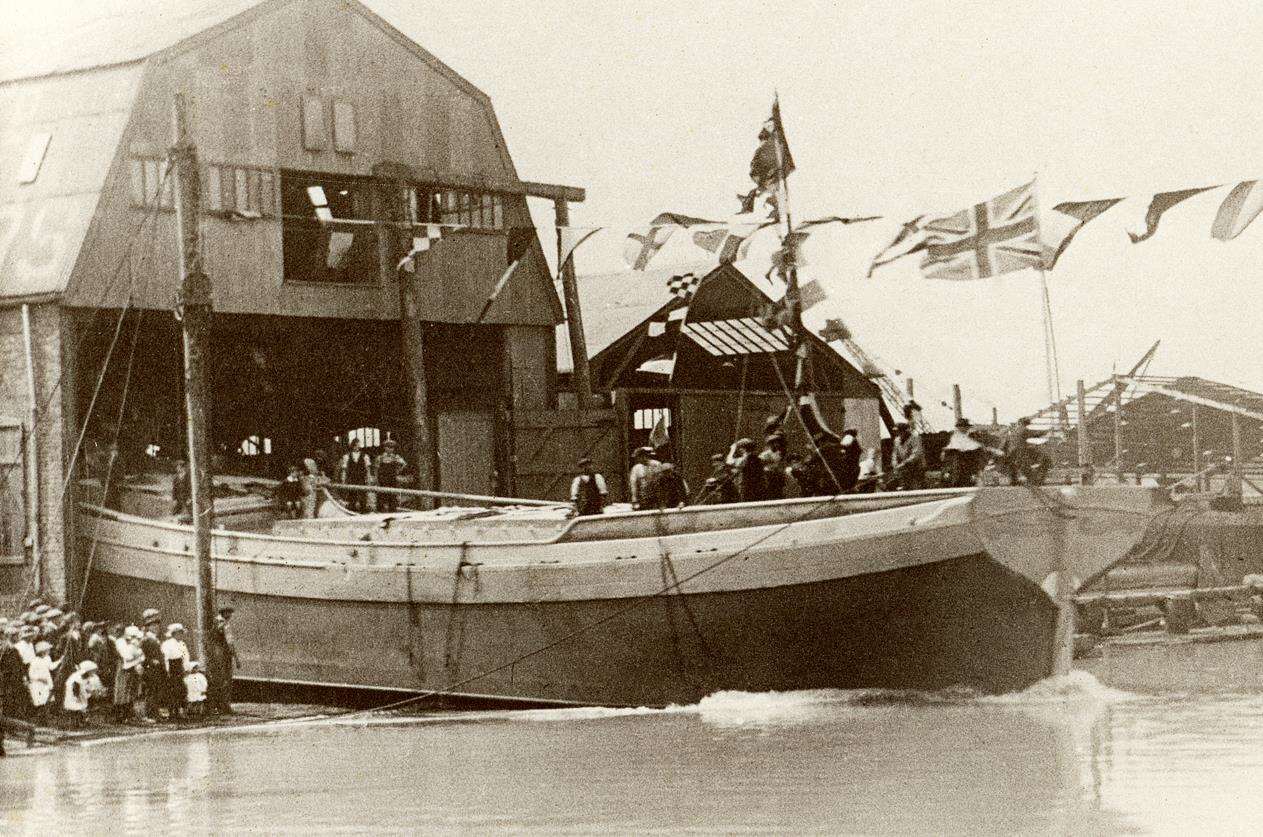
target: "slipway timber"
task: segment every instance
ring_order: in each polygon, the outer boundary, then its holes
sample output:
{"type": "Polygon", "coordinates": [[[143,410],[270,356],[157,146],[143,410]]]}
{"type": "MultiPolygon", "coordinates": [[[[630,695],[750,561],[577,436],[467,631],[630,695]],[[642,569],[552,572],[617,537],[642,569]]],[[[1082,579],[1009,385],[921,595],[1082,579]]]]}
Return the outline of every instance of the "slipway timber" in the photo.
{"type": "MultiPolygon", "coordinates": [[[[1057,578],[1078,589],[1124,556],[1166,506],[1160,495],[1142,488],[1069,486],[1049,489],[985,488],[800,499],[565,519],[560,508],[455,514],[451,509],[395,516],[373,515],[341,521],[277,521],[272,534],[218,529],[213,534],[214,583],[220,603],[235,606],[245,675],[273,682],[389,689],[544,703],[659,705],[691,702],[718,690],[764,691],[815,688],[937,689],[962,686],[993,693],[1023,688],[1055,672],[1066,636],[1058,632],[1057,578]]],[[[83,548],[94,557],[85,610],[97,618],[124,619],[151,605],[169,613],[187,612],[194,604],[193,532],[189,526],[84,505],[79,532],[83,548]]]]}

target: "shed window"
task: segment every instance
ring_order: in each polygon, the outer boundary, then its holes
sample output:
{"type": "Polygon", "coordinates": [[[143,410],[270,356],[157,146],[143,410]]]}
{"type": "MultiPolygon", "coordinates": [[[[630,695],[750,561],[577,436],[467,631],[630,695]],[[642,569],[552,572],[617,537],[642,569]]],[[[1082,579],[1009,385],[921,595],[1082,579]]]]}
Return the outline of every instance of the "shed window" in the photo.
{"type": "Polygon", "coordinates": [[[254,167],[223,164],[209,164],[206,168],[203,178],[204,204],[209,211],[217,212],[234,213],[238,216],[265,217],[274,215],[276,210],[275,177],[271,170],[254,167]]]}
{"type": "Polygon", "coordinates": [[[18,184],[32,184],[37,178],[49,144],[51,139],[51,133],[45,132],[39,132],[32,136],[29,143],[19,171],[18,184]]]}
{"type": "Polygon", "coordinates": [[[335,99],[333,103],[334,131],[334,146],[336,151],[344,153],[354,153],[356,144],[356,122],[354,105],[348,100],[342,99],[335,99]]]}
{"type": "Polygon", "coordinates": [[[144,158],[133,158],[130,162],[131,204],[136,207],[145,207],[167,209],[174,209],[174,173],[169,173],[169,163],[166,159],[144,158]]]}
{"type": "Polygon", "coordinates": [[[282,170],[281,174],[284,280],[288,282],[375,283],[378,277],[377,238],[371,210],[373,183],[370,179],[332,175],[312,174],[282,170]]]}
{"type": "Polygon", "coordinates": [[[317,96],[304,96],[302,103],[302,121],[303,147],[310,151],[317,151],[325,149],[328,143],[323,100],[317,96]]]}
{"type": "Polygon", "coordinates": [[[410,205],[416,223],[433,223],[455,225],[476,229],[497,230],[504,229],[503,208],[503,196],[494,193],[440,188],[428,185],[415,188],[410,195],[410,205]]]}

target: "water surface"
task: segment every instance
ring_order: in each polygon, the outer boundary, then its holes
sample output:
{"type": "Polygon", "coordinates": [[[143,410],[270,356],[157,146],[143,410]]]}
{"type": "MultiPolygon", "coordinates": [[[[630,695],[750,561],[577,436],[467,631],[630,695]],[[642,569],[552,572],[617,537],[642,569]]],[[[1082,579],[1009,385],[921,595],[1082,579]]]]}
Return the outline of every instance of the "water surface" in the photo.
{"type": "Polygon", "coordinates": [[[774,694],[719,693],[692,706],[658,710],[545,710],[402,718],[357,718],[246,731],[218,730],[53,750],[0,763],[4,831],[16,833],[95,831],[199,833],[252,830],[292,833],[320,831],[563,832],[1096,833],[1259,833],[1263,825],[1263,688],[1259,688],[1260,646],[1252,642],[1111,656],[1062,680],[1045,682],[1022,694],[999,697],[827,691],[774,694]],[[1197,678],[1198,689],[1153,690],[1154,671],[1188,672],[1188,657],[1214,674],[1197,678]]]}

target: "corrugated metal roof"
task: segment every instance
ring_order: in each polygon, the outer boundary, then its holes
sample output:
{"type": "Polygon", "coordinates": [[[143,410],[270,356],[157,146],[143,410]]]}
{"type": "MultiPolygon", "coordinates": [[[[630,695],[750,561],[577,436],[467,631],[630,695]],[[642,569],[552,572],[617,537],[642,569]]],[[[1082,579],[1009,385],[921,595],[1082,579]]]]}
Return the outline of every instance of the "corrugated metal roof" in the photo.
{"type": "Polygon", "coordinates": [[[137,64],[99,70],[93,73],[62,75],[0,86],[0,298],[57,293],[64,289],[93,216],[111,163],[122,137],[138,87],[142,66],[137,64]],[[31,183],[20,183],[19,172],[34,135],[51,135],[36,178],[31,183]]]}
{"type": "Polygon", "coordinates": [[[766,328],[754,317],[727,319],[684,323],[682,331],[709,353],[716,356],[774,353],[789,350],[785,329],[781,328],[771,331],[766,328]]]}
{"type": "Polygon", "coordinates": [[[6,10],[4,27],[0,34],[0,82],[87,70],[141,60],[261,3],[266,0],[79,0],[42,0],[29,3],[25,11],[6,10]]]}

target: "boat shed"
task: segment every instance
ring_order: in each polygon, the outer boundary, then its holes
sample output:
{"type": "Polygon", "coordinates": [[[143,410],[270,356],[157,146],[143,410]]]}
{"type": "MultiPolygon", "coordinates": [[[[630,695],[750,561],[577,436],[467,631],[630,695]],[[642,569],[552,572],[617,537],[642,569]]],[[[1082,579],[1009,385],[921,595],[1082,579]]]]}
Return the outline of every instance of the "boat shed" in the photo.
{"type": "MultiPolygon", "coordinates": [[[[764,422],[773,414],[784,414],[791,402],[796,366],[784,329],[770,324],[768,314],[783,289],[757,285],[737,265],[721,264],[703,275],[691,300],[672,294],[668,282],[678,270],[650,270],[578,277],[584,325],[594,391],[608,393],[619,419],[623,471],[632,450],[648,443],[655,426],[666,430],[670,441],[667,455],[680,466],[691,488],[700,487],[710,470],[710,455],[727,452],[733,441],[744,436],[762,441],[764,422]]],[[[892,418],[878,384],[832,344],[811,333],[807,339],[813,387],[821,414],[834,432],[855,427],[863,447],[880,449],[883,425],[889,426],[892,418]]],[[[784,426],[791,452],[805,453],[810,444],[797,421],[784,426]]],[[[566,329],[557,329],[557,355],[563,384],[571,368],[566,329]]]]}
{"type": "Polygon", "coordinates": [[[1152,477],[1164,482],[1211,470],[1203,479],[1203,485],[1224,479],[1237,449],[1244,477],[1258,482],[1263,475],[1263,394],[1195,376],[1167,376],[1134,374],[1112,377],[1085,388],[1083,417],[1078,416],[1077,395],[1043,409],[1031,417],[1031,428],[1048,434],[1053,465],[1073,474],[1079,470],[1081,428],[1089,460],[1100,477],[1113,473],[1136,479],[1152,477]]]}
{"type": "Polygon", "coordinates": [[[0,564],[0,594],[42,591],[69,598],[83,569],[73,556],[74,481],[105,454],[125,474],[184,454],[181,335],[172,311],[180,276],[173,176],[168,169],[175,97],[183,94],[200,163],[202,252],[213,291],[210,427],[218,471],[282,475],[285,464],[358,437],[370,450],[387,437],[397,438],[420,487],[478,493],[511,493],[517,488],[514,447],[520,427],[555,421],[556,381],[553,329],[564,317],[527,210],[526,196],[581,202],[582,189],[525,182],[518,175],[488,96],[356,0],[52,0],[36,22],[0,32],[0,407],[16,421],[25,468],[1,498],[3,520],[23,519],[22,553],[0,564]],[[486,306],[510,261],[518,264],[502,293],[486,306]],[[396,266],[419,243],[432,245],[414,257],[412,273],[396,266]],[[441,238],[421,243],[416,233],[442,229],[441,238]]]}

